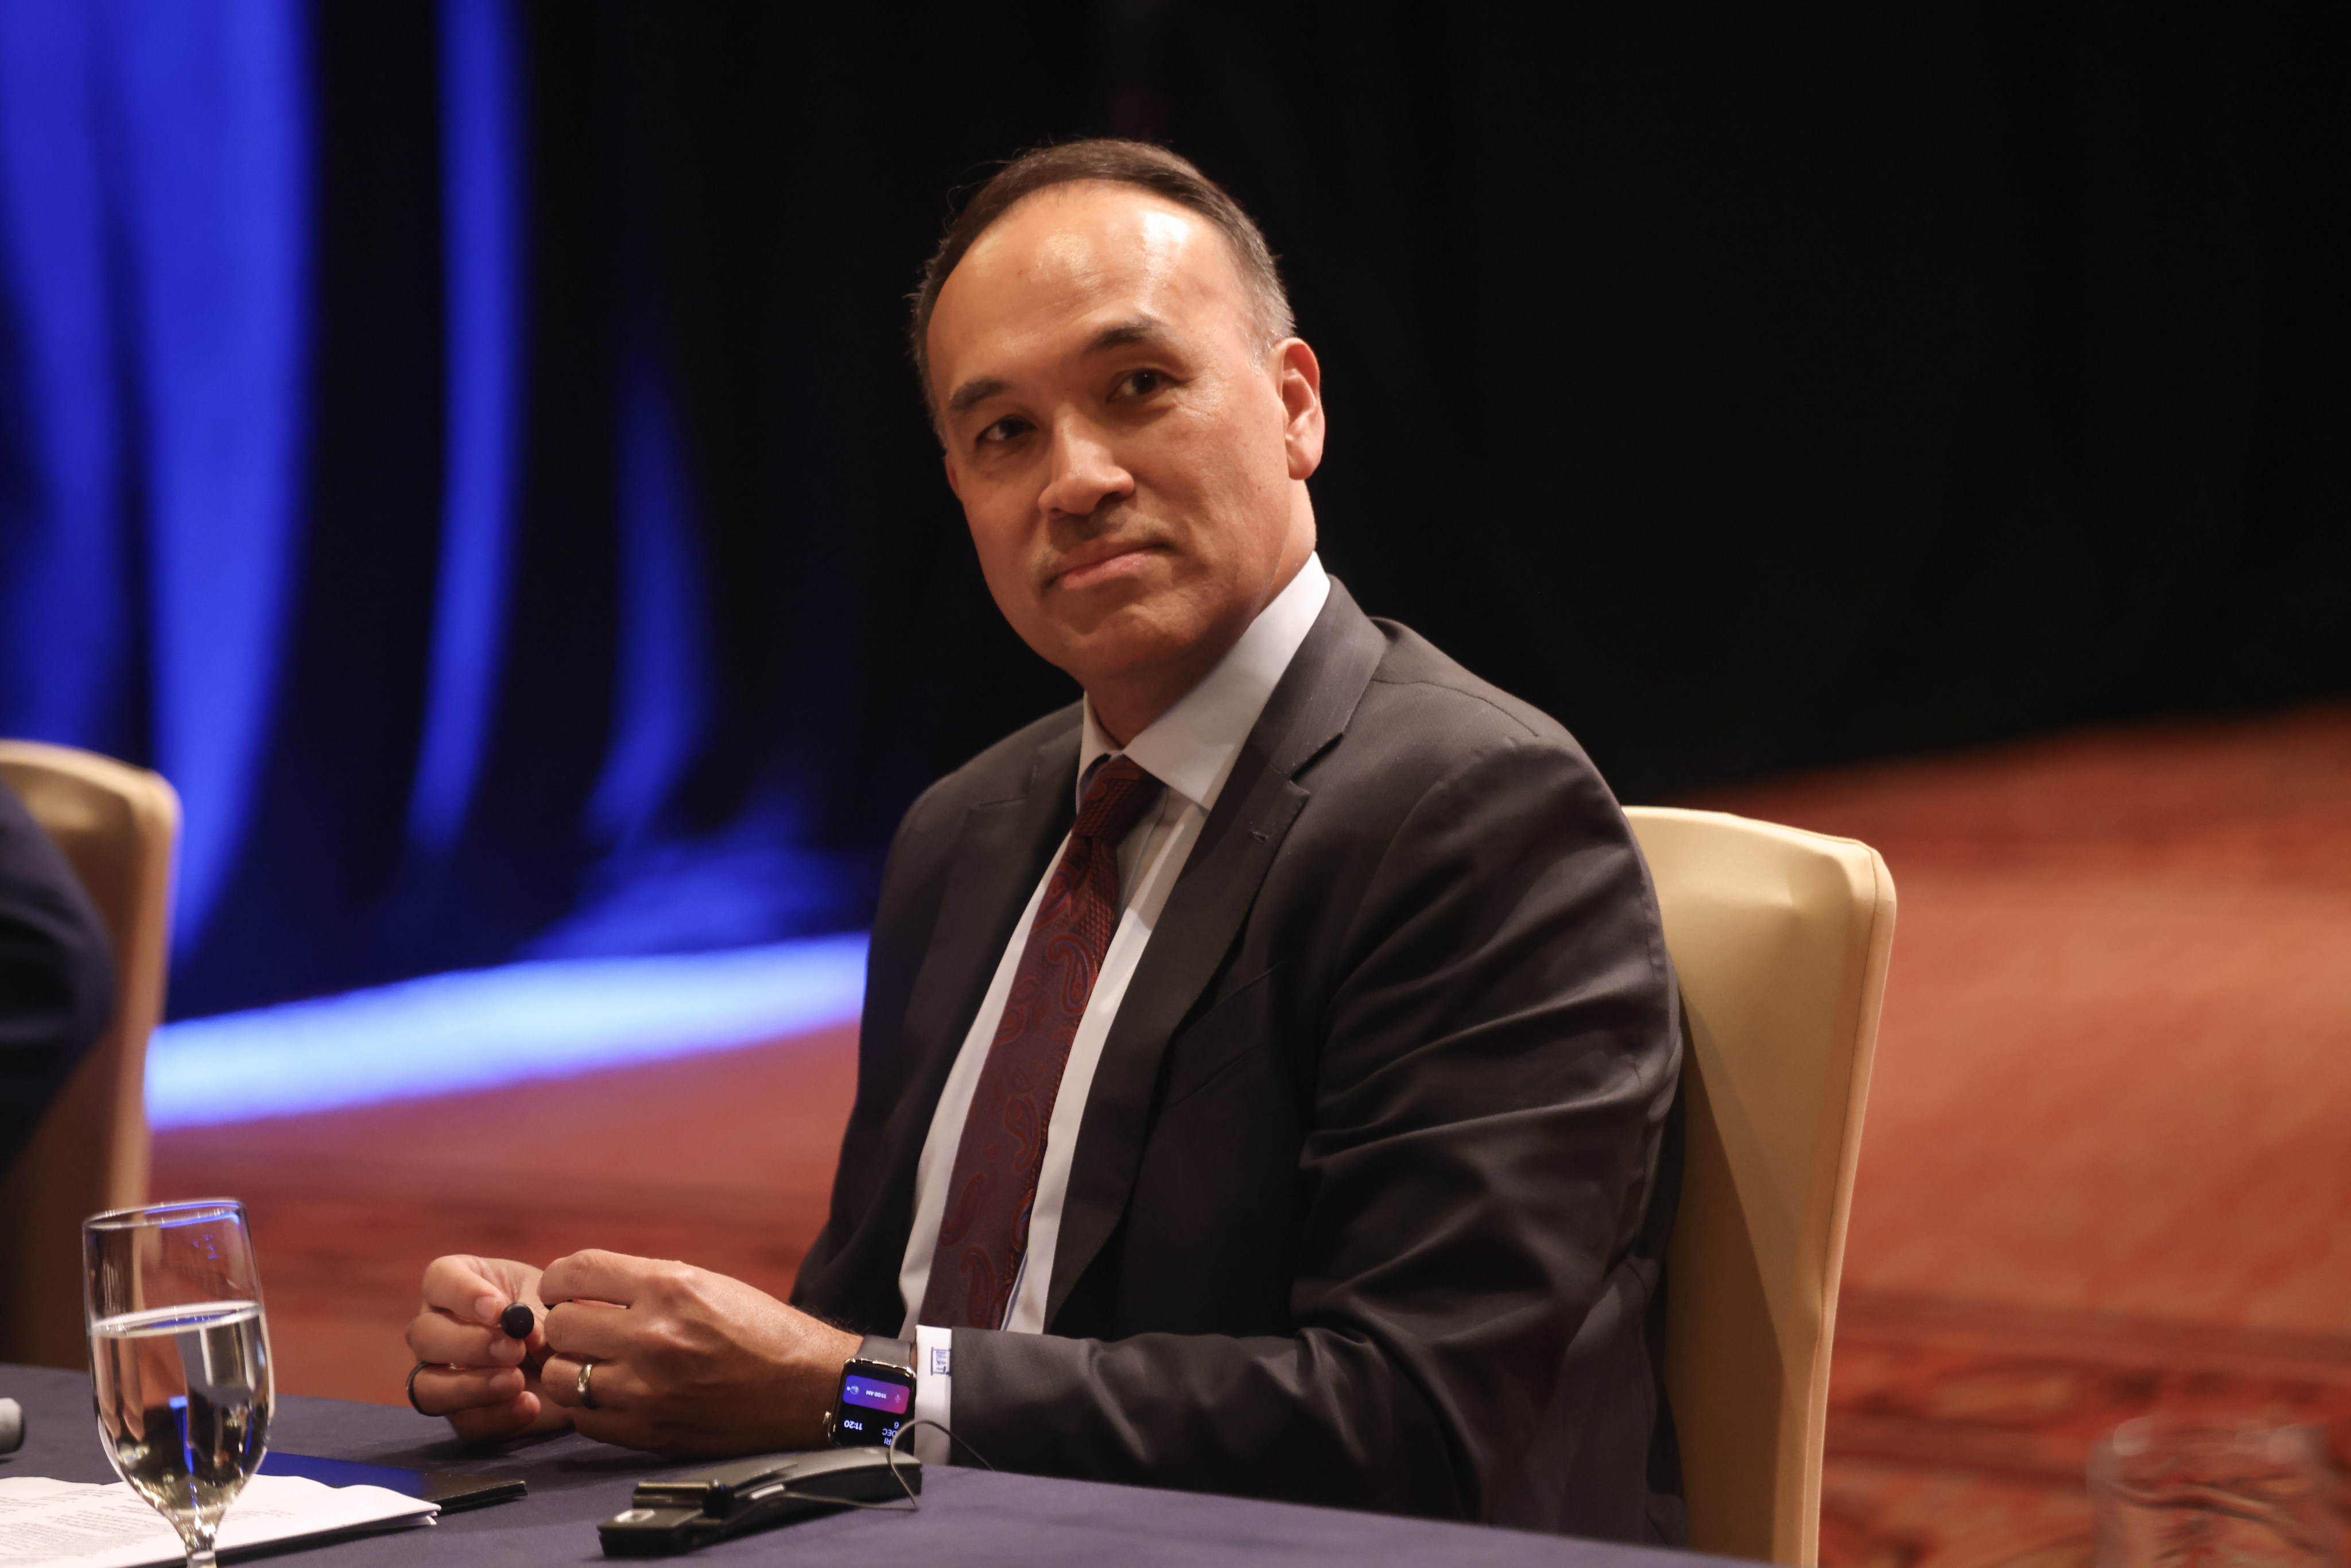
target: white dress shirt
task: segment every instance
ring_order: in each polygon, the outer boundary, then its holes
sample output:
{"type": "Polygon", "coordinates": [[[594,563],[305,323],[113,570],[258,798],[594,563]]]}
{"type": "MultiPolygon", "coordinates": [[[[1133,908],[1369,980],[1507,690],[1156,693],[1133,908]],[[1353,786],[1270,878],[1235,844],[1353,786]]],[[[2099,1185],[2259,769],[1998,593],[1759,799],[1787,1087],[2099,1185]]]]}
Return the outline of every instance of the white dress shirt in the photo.
{"type": "MultiPolygon", "coordinates": [[[[1118,848],[1122,913],[1077,1028],[1050,1117],[1029,1233],[1002,1328],[1012,1332],[1041,1333],[1075,1144],[1103,1043],[1165,904],[1251,729],[1324,604],[1330,580],[1311,555],[1292,580],[1269,603],[1210,674],[1124,747],[1124,754],[1166,787],[1160,805],[1130,831],[1118,848]]],[[[917,1324],[960,1135],[1045,887],[1066,846],[1065,837],[1021,913],[942,1092],[918,1164],[914,1219],[899,1280],[907,1314],[901,1335],[916,1341],[917,1416],[951,1425],[952,1394],[951,1330],[917,1324]]],[[[1079,793],[1094,762],[1118,751],[1096,722],[1089,702],[1083,706],[1079,793]]],[[[913,1441],[918,1458],[946,1463],[947,1444],[934,1429],[919,1428],[913,1441]]]]}

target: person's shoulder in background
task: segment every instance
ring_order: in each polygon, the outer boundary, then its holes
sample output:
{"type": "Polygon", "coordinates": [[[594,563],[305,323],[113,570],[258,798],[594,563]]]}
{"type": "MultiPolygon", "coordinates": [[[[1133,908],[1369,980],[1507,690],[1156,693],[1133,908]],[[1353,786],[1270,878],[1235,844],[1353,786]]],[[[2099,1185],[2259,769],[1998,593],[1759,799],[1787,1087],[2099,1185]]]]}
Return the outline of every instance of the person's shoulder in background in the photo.
{"type": "Polygon", "coordinates": [[[57,1092],[112,1018],[115,1002],[113,956],[102,922],[64,857],[18,799],[0,784],[0,1174],[12,1166],[57,1092]]]}
{"type": "Polygon", "coordinates": [[[928,787],[909,809],[900,827],[901,838],[978,805],[1027,798],[1037,783],[1041,757],[1056,761],[1075,759],[1083,705],[1072,703],[1038,718],[995,743],[928,787]]]}
{"type": "Polygon", "coordinates": [[[904,815],[886,858],[882,895],[883,908],[877,915],[877,926],[887,922],[893,892],[934,887],[946,872],[965,815],[975,807],[1026,800],[1038,785],[1040,766],[1064,762],[1073,770],[1081,720],[1081,705],[1072,704],[1047,715],[998,741],[925,789],[904,815]]]}

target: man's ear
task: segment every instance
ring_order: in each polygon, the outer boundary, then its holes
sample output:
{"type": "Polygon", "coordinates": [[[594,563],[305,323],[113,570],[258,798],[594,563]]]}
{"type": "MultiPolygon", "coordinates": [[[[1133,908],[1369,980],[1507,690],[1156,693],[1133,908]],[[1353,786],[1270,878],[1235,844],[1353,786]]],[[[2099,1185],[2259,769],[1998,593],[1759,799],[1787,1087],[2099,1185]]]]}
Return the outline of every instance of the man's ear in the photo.
{"type": "Polygon", "coordinates": [[[1311,347],[1301,339],[1291,338],[1277,347],[1275,371],[1278,390],[1286,412],[1284,437],[1289,461],[1289,477],[1304,481],[1318,468],[1322,455],[1325,430],[1319,361],[1311,347]]]}

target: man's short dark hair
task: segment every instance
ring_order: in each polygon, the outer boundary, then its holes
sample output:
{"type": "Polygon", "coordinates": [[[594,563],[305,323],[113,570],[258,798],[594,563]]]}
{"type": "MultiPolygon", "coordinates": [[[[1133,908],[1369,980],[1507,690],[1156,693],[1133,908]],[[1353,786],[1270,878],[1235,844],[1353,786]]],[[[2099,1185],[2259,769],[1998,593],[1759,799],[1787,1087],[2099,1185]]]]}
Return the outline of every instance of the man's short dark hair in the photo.
{"type": "Polygon", "coordinates": [[[1136,186],[1207,219],[1228,241],[1253,308],[1261,348],[1291,336],[1295,322],[1275,259],[1258,226],[1232,197],[1186,159],[1162,146],[1134,141],[1097,138],[1044,146],[1023,153],[997,172],[956,213],[925,267],[912,300],[911,347],[926,404],[932,402],[925,335],[940,293],[953,270],[976,241],[1018,203],[1041,190],[1069,183],[1106,182],[1136,186]]]}

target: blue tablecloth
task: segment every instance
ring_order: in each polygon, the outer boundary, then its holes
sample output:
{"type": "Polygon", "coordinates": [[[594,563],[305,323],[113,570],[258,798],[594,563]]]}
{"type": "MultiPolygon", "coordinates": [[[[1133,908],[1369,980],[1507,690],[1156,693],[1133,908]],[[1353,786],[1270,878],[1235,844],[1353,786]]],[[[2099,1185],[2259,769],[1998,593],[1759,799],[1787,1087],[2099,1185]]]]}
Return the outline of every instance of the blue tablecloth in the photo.
{"type": "MultiPolygon", "coordinates": [[[[935,1467],[926,1469],[920,1512],[838,1512],[705,1549],[682,1561],[939,1568],[965,1564],[1231,1565],[1247,1563],[1376,1568],[1390,1564],[1492,1565],[1496,1568],[1665,1568],[1715,1561],[1697,1556],[1479,1527],[1186,1493],[935,1467]]],[[[528,1498],[446,1517],[427,1529],[338,1542],[300,1552],[300,1561],[326,1565],[465,1563],[470,1568],[602,1561],[595,1524],[626,1507],[636,1480],[692,1468],[569,1437],[487,1452],[449,1441],[444,1425],[401,1408],[299,1396],[279,1398],[270,1436],[273,1449],[416,1469],[496,1469],[527,1475],[528,1498]]],[[[16,1398],[26,1410],[26,1441],[17,1454],[0,1458],[0,1474],[105,1482],[116,1480],[99,1441],[86,1374],[0,1364],[0,1396],[16,1398]]]]}

